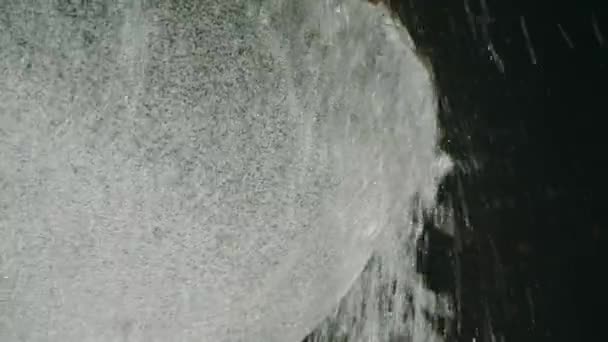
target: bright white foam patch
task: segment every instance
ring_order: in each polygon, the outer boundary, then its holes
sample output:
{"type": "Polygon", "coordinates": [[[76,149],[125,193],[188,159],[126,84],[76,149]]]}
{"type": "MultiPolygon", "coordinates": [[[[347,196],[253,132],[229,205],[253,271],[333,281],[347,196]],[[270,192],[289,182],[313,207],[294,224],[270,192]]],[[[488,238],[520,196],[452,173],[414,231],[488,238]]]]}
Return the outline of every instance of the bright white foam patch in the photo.
{"type": "Polygon", "coordinates": [[[369,228],[389,232],[405,224],[414,193],[422,193],[431,204],[438,179],[445,170],[436,151],[437,128],[434,93],[429,73],[413,54],[410,37],[380,10],[360,1],[121,1],[111,4],[103,0],[76,3],[32,0],[2,2],[0,25],[0,336],[0,340],[64,341],[298,341],[331,312],[378,244],[369,228]]]}

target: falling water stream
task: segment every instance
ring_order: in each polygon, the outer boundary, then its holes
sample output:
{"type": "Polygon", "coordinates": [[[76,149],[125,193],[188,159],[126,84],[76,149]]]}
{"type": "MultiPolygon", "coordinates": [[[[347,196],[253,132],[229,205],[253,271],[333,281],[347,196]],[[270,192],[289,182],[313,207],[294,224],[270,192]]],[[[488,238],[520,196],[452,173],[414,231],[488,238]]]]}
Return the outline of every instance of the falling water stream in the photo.
{"type": "Polygon", "coordinates": [[[435,94],[430,70],[418,59],[407,31],[383,8],[358,0],[264,1],[212,0],[8,0],[0,2],[0,341],[299,341],[330,316],[332,322],[314,338],[329,341],[328,330],[340,329],[354,341],[386,341],[399,337],[414,341],[439,340],[422,311],[450,316],[449,301],[426,290],[415,271],[414,243],[421,229],[412,216],[418,211],[432,208],[437,185],[451,163],[437,148],[438,133],[435,94]]]}

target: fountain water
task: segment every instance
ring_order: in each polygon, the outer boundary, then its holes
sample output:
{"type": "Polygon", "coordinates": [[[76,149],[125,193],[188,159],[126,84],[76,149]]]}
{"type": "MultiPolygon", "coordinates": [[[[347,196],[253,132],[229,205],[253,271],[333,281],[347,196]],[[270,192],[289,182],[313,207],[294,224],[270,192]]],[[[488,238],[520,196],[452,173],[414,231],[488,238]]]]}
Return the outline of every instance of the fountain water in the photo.
{"type": "MultiPolygon", "coordinates": [[[[437,149],[436,105],[430,72],[416,56],[409,35],[382,8],[354,0],[282,1],[150,0],[14,1],[0,3],[0,233],[0,335],[3,341],[298,341],[321,322],[355,283],[350,297],[380,296],[382,284],[397,282],[412,299],[414,311],[443,305],[424,289],[413,271],[413,242],[419,231],[411,216],[418,195],[424,207],[431,208],[438,181],[450,165],[437,149]],[[379,261],[376,274],[354,282],[374,251],[379,261]]],[[[383,341],[381,317],[372,315],[368,304],[366,323],[353,338],[383,341]]],[[[396,327],[399,333],[419,341],[432,336],[420,315],[396,327]]],[[[355,298],[340,310],[354,314],[355,298]]],[[[395,302],[402,313],[409,309],[395,302]]]]}

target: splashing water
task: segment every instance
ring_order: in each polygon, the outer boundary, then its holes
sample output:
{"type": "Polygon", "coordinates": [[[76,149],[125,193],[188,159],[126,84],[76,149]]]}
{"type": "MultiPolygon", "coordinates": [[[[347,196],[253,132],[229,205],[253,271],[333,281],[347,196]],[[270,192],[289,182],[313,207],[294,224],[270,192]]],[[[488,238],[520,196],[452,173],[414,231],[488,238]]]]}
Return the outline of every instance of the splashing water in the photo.
{"type": "Polygon", "coordinates": [[[351,287],[334,321],[355,340],[387,341],[389,330],[417,341],[436,338],[419,312],[448,310],[442,299],[426,292],[414,270],[413,244],[420,229],[411,216],[420,195],[426,208],[431,207],[438,182],[450,164],[437,150],[436,100],[429,72],[417,58],[409,35],[383,9],[356,0],[268,1],[154,0],[12,1],[0,3],[0,341],[298,341],[324,320],[351,287]],[[385,285],[397,283],[395,299],[410,295],[412,301],[392,299],[392,317],[381,317],[385,285]],[[373,253],[376,260],[359,280],[355,280],[373,253]],[[343,322],[352,315],[361,318],[355,327],[343,322]],[[397,315],[414,312],[404,323],[397,315]],[[368,303],[364,311],[359,305],[364,297],[368,303]]]}

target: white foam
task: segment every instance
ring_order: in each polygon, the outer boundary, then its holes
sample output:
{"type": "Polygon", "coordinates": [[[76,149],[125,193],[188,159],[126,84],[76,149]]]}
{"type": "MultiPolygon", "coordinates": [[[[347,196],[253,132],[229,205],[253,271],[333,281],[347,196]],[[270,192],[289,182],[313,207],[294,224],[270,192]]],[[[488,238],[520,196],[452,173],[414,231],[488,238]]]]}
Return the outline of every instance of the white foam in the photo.
{"type": "Polygon", "coordinates": [[[429,73],[414,55],[408,33],[391,25],[384,11],[360,1],[116,1],[60,2],[31,0],[2,2],[0,25],[0,243],[0,340],[14,341],[298,341],[327,315],[350,286],[375,248],[388,248],[369,236],[369,226],[384,232],[408,226],[407,213],[416,192],[432,199],[438,179],[445,170],[437,151],[436,101],[429,73]]]}

